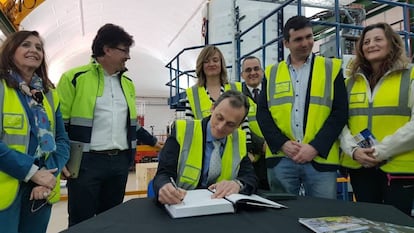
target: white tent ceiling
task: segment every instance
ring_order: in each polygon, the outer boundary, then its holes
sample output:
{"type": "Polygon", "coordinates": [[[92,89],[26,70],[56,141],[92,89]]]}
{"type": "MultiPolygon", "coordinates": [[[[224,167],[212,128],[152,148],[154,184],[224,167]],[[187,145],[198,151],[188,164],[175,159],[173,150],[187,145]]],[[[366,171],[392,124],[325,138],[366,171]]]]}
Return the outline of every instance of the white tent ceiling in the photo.
{"type": "MultiPolygon", "coordinates": [[[[88,63],[91,55],[91,43],[98,29],[106,23],[113,23],[121,26],[134,37],[135,45],[131,49],[131,59],[127,63],[129,75],[135,82],[138,97],[169,97],[169,88],[165,85],[169,80],[169,71],[165,66],[175,55],[184,48],[204,44],[201,34],[202,21],[203,15],[207,14],[206,5],[210,0],[77,0],[46,0],[35,9],[20,23],[20,29],[39,31],[45,42],[46,55],[48,60],[50,78],[56,83],[64,71],[76,66],[88,63]]],[[[192,54],[180,60],[180,66],[189,69],[195,69],[196,54],[192,54]]],[[[332,0],[302,0],[304,4],[318,5],[322,2],[332,4],[332,0]]],[[[346,4],[352,2],[351,0],[340,0],[341,4],[346,4]]],[[[281,2],[278,0],[258,0],[266,2],[281,2]]]]}
{"type": "MultiPolygon", "coordinates": [[[[137,96],[169,96],[169,89],[165,85],[169,80],[169,72],[165,65],[180,51],[186,47],[204,44],[201,35],[202,13],[207,0],[176,0],[172,1],[162,0],[69,0],[49,0],[44,2],[30,13],[21,23],[21,29],[39,31],[45,42],[45,48],[48,61],[50,78],[56,83],[63,72],[73,67],[89,62],[91,51],[91,43],[98,29],[106,23],[113,23],[121,26],[134,37],[135,45],[131,49],[131,59],[127,63],[129,75],[135,82],[137,90],[137,96]]],[[[195,59],[187,62],[194,67],[195,59]]]]}

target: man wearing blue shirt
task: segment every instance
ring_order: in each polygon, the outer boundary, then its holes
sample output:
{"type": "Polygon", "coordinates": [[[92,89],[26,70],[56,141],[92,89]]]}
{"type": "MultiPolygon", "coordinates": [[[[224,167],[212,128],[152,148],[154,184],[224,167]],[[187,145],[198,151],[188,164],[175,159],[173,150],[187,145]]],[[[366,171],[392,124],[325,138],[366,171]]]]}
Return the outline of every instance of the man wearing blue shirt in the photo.
{"type": "MultiPolygon", "coordinates": [[[[298,195],[303,187],[306,196],[310,196],[336,199],[336,180],[339,163],[339,146],[338,137],[347,121],[348,112],[347,95],[341,68],[341,61],[337,59],[330,59],[319,56],[312,53],[314,42],[311,22],[305,16],[294,16],[287,21],[283,29],[284,43],[285,47],[289,49],[290,53],[286,61],[282,61],[275,65],[268,66],[265,71],[265,78],[262,84],[265,90],[261,93],[256,117],[265,139],[272,153],[266,155],[266,166],[268,167],[269,179],[274,178],[281,182],[283,186],[288,192],[298,195]]],[[[270,181],[271,190],[274,182],[270,181]]]]}
{"type": "Polygon", "coordinates": [[[235,193],[243,193],[250,194],[256,191],[257,185],[257,178],[250,160],[247,156],[246,143],[246,136],[244,132],[238,129],[239,125],[245,118],[248,112],[249,106],[247,98],[240,92],[236,91],[227,91],[221,95],[212,108],[212,115],[201,120],[177,120],[174,125],[172,133],[165,143],[164,147],[159,156],[159,163],[156,175],[154,178],[154,188],[158,201],[163,204],[173,204],[180,203],[186,194],[185,190],[204,188],[215,189],[216,191],[213,197],[220,198],[235,193]],[[219,152],[221,164],[215,165],[213,161],[215,150],[219,152]],[[220,167],[217,177],[210,179],[213,169],[220,167]],[[172,179],[177,183],[178,188],[174,187],[172,179]],[[213,144],[218,144],[217,150],[213,144]]]}

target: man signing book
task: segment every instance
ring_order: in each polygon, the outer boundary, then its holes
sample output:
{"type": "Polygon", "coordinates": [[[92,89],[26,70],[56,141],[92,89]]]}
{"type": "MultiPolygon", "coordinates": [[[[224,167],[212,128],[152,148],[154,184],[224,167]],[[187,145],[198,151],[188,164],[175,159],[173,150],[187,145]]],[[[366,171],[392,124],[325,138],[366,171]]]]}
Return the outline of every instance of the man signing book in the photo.
{"type": "Polygon", "coordinates": [[[239,91],[227,91],[220,96],[212,107],[210,116],[200,120],[175,120],[171,135],[166,141],[164,147],[160,152],[158,168],[153,183],[156,196],[158,201],[163,204],[178,204],[183,200],[187,190],[206,188],[215,191],[211,198],[220,198],[234,193],[253,194],[257,188],[257,178],[252,163],[247,156],[245,132],[239,129],[249,110],[249,104],[247,98],[239,91]]]}

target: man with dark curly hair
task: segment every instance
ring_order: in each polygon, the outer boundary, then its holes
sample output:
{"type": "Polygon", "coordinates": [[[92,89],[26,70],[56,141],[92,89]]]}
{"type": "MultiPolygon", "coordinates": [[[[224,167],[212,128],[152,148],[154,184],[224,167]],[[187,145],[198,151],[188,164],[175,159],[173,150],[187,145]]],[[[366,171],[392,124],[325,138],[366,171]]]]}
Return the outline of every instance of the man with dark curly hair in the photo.
{"type": "Polygon", "coordinates": [[[135,87],[131,79],[125,75],[125,62],[130,59],[129,51],[134,42],[132,37],[119,26],[111,24],[106,24],[99,29],[92,45],[92,58],[89,64],[74,68],[64,73],[59,81],[58,89],[63,117],[70,141],[83,144],[83,154],[78,177],[70,178],[68,171],[64,168],[64,173],[68,178],[68,202],[69,226],[79,223],[111,208],[123,202],[129,168],[133,161],[136,147],[136,123],[135,87]]]}

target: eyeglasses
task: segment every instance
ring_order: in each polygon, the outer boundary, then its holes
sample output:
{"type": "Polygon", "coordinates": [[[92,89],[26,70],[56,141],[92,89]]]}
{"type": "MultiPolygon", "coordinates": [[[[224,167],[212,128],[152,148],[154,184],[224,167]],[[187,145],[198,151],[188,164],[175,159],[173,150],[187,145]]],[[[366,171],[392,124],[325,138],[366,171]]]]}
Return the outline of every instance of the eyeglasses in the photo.
{"type": "Polygon", "coordinates": [[[244,72],[249,73],[253,71],[257,71],[256,72],[261,70],[262,69],[258,66],[256,66],[252,68],[250,67],[246,68],[244,71],[244,72]]]}
{"type": "Polygon", "coordinates": [[[33,200],[32,202],[31,211],[33,213],[37,212],[39,210],[47,204],[51,202],[49,201],[54,198],[56,194],[57,193],[52,190],[49,195],[46,199],[37,200],[33,200]]]}
{"type": "Polygon", "coordinates": [[[125,49],[116,47],[113,48],[116,49],[125,53],[125,54],[129,54],[130,53],[129,49],[125,49]]]}

